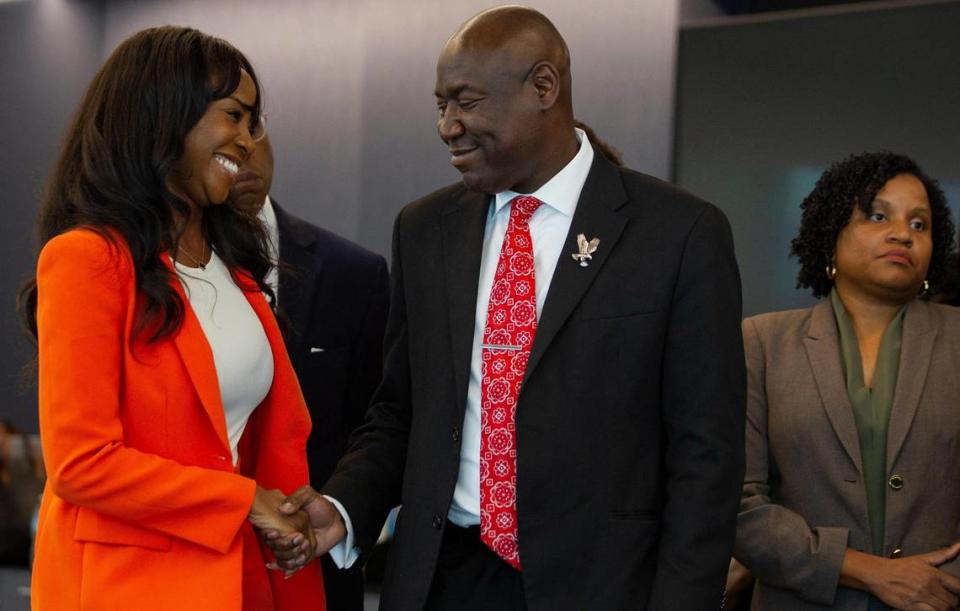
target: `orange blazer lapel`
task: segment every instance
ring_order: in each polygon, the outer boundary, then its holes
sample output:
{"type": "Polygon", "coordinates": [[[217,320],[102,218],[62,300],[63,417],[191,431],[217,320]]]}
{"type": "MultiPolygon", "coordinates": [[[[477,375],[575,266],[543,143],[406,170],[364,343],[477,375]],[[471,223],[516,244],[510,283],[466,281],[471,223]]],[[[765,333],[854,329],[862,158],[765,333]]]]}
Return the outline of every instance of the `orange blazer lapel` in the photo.
{"type": "Polygon", "coordinates": [[[274,314],[262,293],[248,273],[241,272],[233,274],[235,279],[260,321],[268,340],[274,358],[274,379],[269,393],[253,414],[244,435],[244,442],[250,437],[248,449],[250,453],[242,459],[248,461],[245,469],[260,481],[269,482],[289,492],[285,487],[286,482],[299,482],[303,484],[309,482],[309,474],[306,468],[306,441],[311,429],[311,420],[295,373],[286,350],[285,344],[274,314]],[[257,457],[270,454],[269,470],[257,461],[257,457]],[[271,446],[275,451],[264,452],[264,446],[271,446]]]}

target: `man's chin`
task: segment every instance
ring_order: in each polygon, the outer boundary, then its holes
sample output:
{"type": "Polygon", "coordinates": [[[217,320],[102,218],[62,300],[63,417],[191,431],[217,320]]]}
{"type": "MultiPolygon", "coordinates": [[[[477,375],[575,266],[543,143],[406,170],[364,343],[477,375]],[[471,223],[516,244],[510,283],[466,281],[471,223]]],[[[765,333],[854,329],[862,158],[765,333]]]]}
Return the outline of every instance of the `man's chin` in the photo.
{"type": "Polygon", "coordinates": [[[494,194],[502,190],[494,188],[490,181],[481,176],[469,171],[462,172],[462,181],[465,187],[472,191],[489,194],[494,194]]]}
{"type": "Polygon", "coordinates": [[[265,201],[265,197],[257,193],[249,191],[244,191],[231,197],[231,204],[236,208],[246,213],[253,214],[257,214],[265,201]]]}

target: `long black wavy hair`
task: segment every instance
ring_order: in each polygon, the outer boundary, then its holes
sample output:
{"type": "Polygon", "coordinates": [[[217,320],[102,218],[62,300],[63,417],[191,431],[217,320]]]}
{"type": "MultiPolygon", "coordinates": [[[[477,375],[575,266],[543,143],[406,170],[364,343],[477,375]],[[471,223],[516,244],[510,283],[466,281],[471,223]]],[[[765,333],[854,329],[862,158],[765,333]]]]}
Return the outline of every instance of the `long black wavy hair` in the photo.
{"type": "Polygon", "coordinates": [[[791,255],[798,258],[801,266],[797,279],[797,288],[810,288],[815,297],[824,297],[832,290],[833,282],[826,274],[827,266],[831,265],[839,232],[849,223],[855,205],[868,215],[874,198],[889,180],[901,174],[912,175],[922,182],[926,190],[932,213],[932,252],[926,280],[933,287],[937,287],[944,277],[946,265],[954,248],[954,225],[945,195],[937,182],[925,174],[911,158],[885,151],[852,155],[830,166],[820,177],[813,190],[802,202],[802,217],[799,233],[791,242],[791,255]]]}
{"type": "MultiPolygon", "coordinates": [[[[114,244],[121,237],[131,253],[139,298],[134,338],[148,328],[147,340],[153,342],[177,330],[183,319],[185,304],[171,285],[174,275],[160,259],[161,253],[175,249],[180,236],[175,219],[189,216],[189,204],[169,190],[166,182],[184,153],[184,140],[212,101],[229,96],[238,86],[244,69],[255,83],[257,96],[250,129],[260,117],[261,91],[253,67],[244,55],[227,42],[189,28],[168,26],[141,30],[119,45],[94,77],[67,131],[58,160],[48,182],[38,218],[39,248],[56,236],[79,226],[96,231],[114,244]]],[[[275,297],[264,279],[271,266],[266,232],[260,222],[226,204],[204,208],[201,231],[228,268],[248,271],[273,305],[275,297]]],[[[37,289],[35,276],[21,289],[18,307],[27,329],[36,338],[37,289]]]]}

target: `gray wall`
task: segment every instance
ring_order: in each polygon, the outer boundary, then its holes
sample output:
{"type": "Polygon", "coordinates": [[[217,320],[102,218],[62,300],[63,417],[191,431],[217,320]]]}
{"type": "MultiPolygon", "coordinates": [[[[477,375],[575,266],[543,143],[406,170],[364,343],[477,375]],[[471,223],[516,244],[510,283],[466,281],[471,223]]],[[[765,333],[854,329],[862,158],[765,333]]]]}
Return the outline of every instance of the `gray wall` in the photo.
{"type": "Polygon", "coordinates": [[[0,147],[0,184],[3,193],[4,221],[0,225],[0,260],[5,271],[0,276],[0,398],[0,417],[11,417],[18,426],[36,431],[36,392],[32,377],[24,375],[24,367],[33,357],[34,349],[27,339],[14,310],[15,296],[20,286],[32,272],[35,263],[34,220],[40,192],[57,152],[62,132],[79,98],[98,67],[102,18],[99,3],[64,0],[27,1],[0,4],[0,129],[5,144],[0,147]]]}
{"type": "MultiPolygon", "coordinates": [[[[393,217],[404,203],[458,179],[436,134],[433,92],[436,56],[447,36],[466,18],[496,2],[422,0],[417,2],[271,0],[110,0],[94,3],[60,0],[36,0],[0,7],[0,70],[14,86],[0,89],[0,125],[7,134],[21,134],[1,153],[0,184],[13,185],[14,224],[3,227],[3,243],[16,276],[0,289],[10,304],[17,285],[34,263],[27,234],[35,216],[38,187],[50,165],[65,122],[96,68],[123,38],[144,27],[167,24],[190,25],[230,40],[250,57],[265,86],[267,110],[277,164],[273,194],[292,211],[387,255],[393,217]]],[[[554,20],[572,50],[576,114],[623,152],[629,166],[663,177],[670,173],[678,0],[606,0],[586,5],[575,0],[550,0],[533,4],[554,20]]],[[[35,389],[16,395],[13,379],[30,352],[4,351],[0,365],[6,400],[0,415],[11,414],[31,431],[36,429],[35,389]]],[[[4,345],[20,334],[11,308],[0,310],[4,345]]]]}
{"type": "MultiPolygon", "coordinates": [[[[347,2],[273,1],[267,11],[263,2],[222,0],[109,1],[106,6],[104,54],[132,32],[148,26],[169,23],[190,25],[230,40],[249,56],[265,85],[269,127],[278,163],[273,194],[295,213],[387,254],[393,217],[404,203],[458,179],[436,134],[433,92],[436,56],[448,36],[469,16],[497,2],[423,0],[415,3],[366,0],[347,2]]],[[[554,21],[572,49],[576,113],[624,152],[628,164],[659,176],[668,176],[671,153],[676,24],[678,9],[676,0],[649,1],[609,0],[593,4],[590,11],[574,0],[550,0],[533,4],[554,21]]]]}
{"type": "Polygon", "coordinates": [[[907,3],[899,7],[857,10],[820,10],[817,17],[730,19],[727,25],[681,29],[679,50],[676,167],[677,182],[722,206],[732,221],[743,279],[745,314],[802,306],[813,302],[807,294],[794,289],[797,265],[787,254],[800,219],[799,204],[828,164],[852,153],[883,148],[912,155],[930,175],[940,180],[953,204],[960,202],[960,73],[958,69],[960,9],[959,2],[907,3]]]}

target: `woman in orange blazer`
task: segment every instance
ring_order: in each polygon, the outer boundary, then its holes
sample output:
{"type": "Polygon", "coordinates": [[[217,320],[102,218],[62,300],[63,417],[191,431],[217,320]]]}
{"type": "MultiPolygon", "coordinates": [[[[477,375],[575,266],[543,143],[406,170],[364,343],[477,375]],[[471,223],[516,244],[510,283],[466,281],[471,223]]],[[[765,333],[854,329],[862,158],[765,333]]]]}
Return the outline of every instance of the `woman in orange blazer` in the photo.
{"type": "Polygon", "coordinates": [[[322,576],[317,562],[289,578],[265,567],[272,557],[259,543],[253,527],[275,529],[310,556],[313,535],[303,514],[287,521],[275,510],[283,495],[308,482],[305,446],[311,422],[267,297],[273,296],[263,279],[270,265],[262,226],[224,204],[233,179],[264,129],[259,123],[260,88],[248,60],[228,43],[187,28],[166,27],[142,31],[120,45],[95,77],[75,117],[43,203],[39,223],[42,246],[35,280],[23,290],[21,306],[38,343],[40,426],[48,477],[40,512],[32,586],[33,609],[59,611],[132,609],[230,611],[323,608],[322,576]],[[207,284],[215,289],[210,303],[197,300],[207,284]]]}

